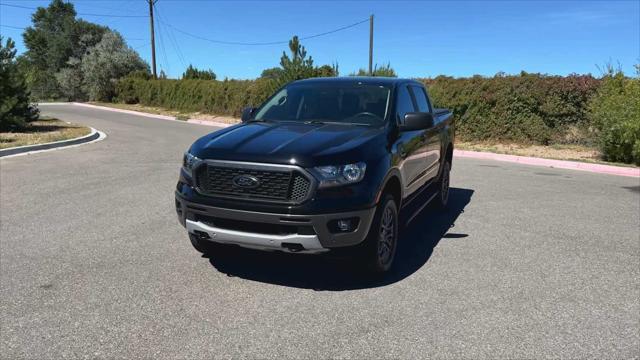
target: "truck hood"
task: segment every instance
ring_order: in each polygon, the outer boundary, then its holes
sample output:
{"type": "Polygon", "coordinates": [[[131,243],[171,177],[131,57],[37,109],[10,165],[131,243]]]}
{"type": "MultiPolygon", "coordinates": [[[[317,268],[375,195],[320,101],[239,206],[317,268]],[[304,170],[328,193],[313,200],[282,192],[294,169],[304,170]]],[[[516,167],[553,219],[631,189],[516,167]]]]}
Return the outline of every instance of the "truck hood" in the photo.
{"type": "MultiPolygon", "coordinates": [[[[384,141],[384,127],[375,128],[357,125],[337,124],[320,124],[285,122],[251,122],[230,127],[207,135],[197,140],[189,150],[192,154],[202,159],[211,159],[286,164],[296,164],[305,167],[327,164],[346,163],[360,161],[372,155],[370,146],[365,145],[365,143],[384,141]]],[[[383,149],[383,146],[373,148],[383,149]]]]}

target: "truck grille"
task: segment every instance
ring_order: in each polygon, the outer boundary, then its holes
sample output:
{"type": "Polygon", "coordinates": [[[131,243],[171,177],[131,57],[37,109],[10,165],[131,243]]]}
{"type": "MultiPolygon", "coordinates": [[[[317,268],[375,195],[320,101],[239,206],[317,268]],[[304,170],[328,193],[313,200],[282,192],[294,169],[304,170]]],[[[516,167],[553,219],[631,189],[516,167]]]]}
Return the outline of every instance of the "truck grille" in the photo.
{"type": "Polygon", "coordinates": [[[196,185],[199,191],[205,195],[286,203],[299,203],[306,199],[310,191],[311,181],[301,172],[294,169],[284,168],[280,170],[268,170],[246,167],[228,167],[221,165],[203,164],[196,169],[196,185]],[[239,185],[233,180],[244,175],[257,180],[257,185],[247,187],[239,185]]]}

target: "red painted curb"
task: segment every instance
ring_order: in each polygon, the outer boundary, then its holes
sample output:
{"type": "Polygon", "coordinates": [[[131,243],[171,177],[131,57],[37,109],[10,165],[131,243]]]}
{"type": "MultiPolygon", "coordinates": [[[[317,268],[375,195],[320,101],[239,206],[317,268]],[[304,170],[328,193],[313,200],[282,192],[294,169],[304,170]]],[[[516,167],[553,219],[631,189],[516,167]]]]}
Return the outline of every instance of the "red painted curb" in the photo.
{"type": "Polygon", "coordinates": [[[454,150],[454,156],[468,158],[502,161],[530,165],[566,169],[585,171],[597,173],[640,178],[640,168],[626,167],[622,167],[609,165],[579,162],[559,160],[530,157],[511,155],[491,153],[460,150],[454,150]]]}

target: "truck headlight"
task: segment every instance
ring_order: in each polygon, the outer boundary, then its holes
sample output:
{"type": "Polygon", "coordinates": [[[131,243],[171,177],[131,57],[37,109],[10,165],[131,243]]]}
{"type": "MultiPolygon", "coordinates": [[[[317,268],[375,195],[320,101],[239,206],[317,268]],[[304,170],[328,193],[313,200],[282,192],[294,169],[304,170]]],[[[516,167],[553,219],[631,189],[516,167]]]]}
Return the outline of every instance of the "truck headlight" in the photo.
{"type": "Polygon", "coordinates": [[[312,168],[311,171],[319,180],[319,188],[343,185],[356,183],[362,180],[364,177],[366,166],[365,162],[357,162],[359,163],[335,166],[323,166],[312,168]]]}
{"type": "Polygon", "coordinates": [[[200,159],[186,151],[183,157],[183,167],[186,172],[190,175],[192,176],[192,171],[195,165],[200,159]]]}

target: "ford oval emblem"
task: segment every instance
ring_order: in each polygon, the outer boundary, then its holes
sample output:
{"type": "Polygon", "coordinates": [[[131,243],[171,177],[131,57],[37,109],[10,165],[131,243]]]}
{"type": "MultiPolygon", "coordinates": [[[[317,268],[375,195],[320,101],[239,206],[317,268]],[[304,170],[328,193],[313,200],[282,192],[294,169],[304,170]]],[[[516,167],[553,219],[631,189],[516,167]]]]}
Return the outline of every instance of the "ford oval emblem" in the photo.
{"type": "Polygon", "coordinates": [[[258,186],[259,186],[260,182],[258,178],[254,176],[250,175],[237,175],[239,176],[235,176],[232,180],[233,185],[238,187],[247,188],[254,188],[258,186]]]}

